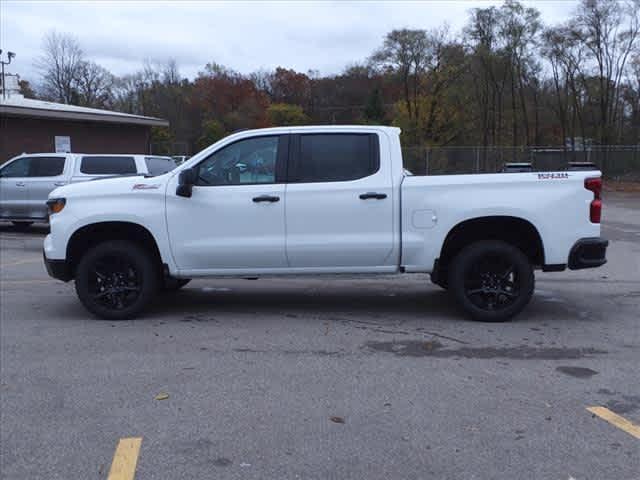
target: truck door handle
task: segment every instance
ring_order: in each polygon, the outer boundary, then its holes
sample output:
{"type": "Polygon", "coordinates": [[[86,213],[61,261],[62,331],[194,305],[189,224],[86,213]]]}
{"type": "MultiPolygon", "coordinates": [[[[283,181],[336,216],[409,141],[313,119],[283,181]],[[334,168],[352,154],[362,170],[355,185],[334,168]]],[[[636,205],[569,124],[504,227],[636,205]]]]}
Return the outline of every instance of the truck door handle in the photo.
{"type": "Polygon", "coordinates": [[[251,200],[255,203],[264,202],[268,202],[272,203],[277,202],[281,199],[277,196],[265,195],[260,195],[262,196],[255,197],[251,200]]]}
{"type": "Polygon", "coordinates": [[[25,186],[25,182],[16,182],[16,184],[15,185],[19,187],[23,187],[25,186]]]}
{"type": "Polygon", "coordinates": [[[387,195],[383,193],[369,192],[362,194],[359,195],[359,198],[363,200],[370,199],[374,199],[381,200],[387,198],[387,195]]]}
{"type": "Polygon", "coordinates": [[[62,181],[58,181],[60,182],[54,182],[54,185],[57,186],[62,186],[66,185],[66,182],[62,181]]]}

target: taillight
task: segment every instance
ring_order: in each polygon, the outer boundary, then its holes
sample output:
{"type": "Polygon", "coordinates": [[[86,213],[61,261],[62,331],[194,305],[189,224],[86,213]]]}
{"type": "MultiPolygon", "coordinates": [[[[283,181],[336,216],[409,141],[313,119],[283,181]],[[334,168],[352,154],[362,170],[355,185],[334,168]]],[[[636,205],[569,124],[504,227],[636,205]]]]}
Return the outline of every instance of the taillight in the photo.
{"type": "Polygon", "coordinates": [[[594,198],[590,205],[590,221],[593,223],[600,223],[601,219],[602,205],[601,195],[602,185],[602,179],[599,177],[595,177],[593,178],[586,178],[584,184],[585,188],[590,191],[594,192],[594,198]]]}

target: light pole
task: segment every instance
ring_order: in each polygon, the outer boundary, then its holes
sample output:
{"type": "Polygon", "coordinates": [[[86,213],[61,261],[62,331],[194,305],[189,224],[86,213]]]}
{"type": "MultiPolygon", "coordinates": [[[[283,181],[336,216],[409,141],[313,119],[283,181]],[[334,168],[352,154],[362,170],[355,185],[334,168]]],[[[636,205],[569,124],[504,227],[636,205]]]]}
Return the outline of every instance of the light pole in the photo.
{"type": "Polygon", "coordinates": [[[1,70],[2,74],[2,91],[3,99],[6,99],[6,93],[5,70],[5,65],[9,65],[14,57],[17,55],[13,52],[9,51],[7,54],[8,61],[2,61],[1,58],[2,53],[2,49],[0,49],[0,62],[2,66],[1,70]]]}

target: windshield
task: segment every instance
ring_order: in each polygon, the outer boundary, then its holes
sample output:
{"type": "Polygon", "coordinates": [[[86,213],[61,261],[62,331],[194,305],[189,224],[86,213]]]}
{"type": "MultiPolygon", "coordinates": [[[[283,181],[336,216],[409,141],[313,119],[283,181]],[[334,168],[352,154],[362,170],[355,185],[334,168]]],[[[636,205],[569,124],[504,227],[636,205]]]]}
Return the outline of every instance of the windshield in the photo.
{"type": "Polygon", "coordinates": [[[173,170],[177,165],[174,159],[167,157],[145,157],[145,162],[148,170],[148,174],[152,176],[156,176],[164,174],[169,172],[173,170]]]}

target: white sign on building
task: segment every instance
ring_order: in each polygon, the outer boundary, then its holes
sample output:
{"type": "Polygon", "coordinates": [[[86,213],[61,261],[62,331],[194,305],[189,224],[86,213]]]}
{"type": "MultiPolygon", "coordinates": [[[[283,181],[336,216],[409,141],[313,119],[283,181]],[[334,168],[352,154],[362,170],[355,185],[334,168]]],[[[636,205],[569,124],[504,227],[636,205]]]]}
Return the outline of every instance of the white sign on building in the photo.
{"type": "Polygon", "coordinates": [[[55,136],[55,153],[67,153],[71,152],[71,138],[68,136],[55,136]]]}

